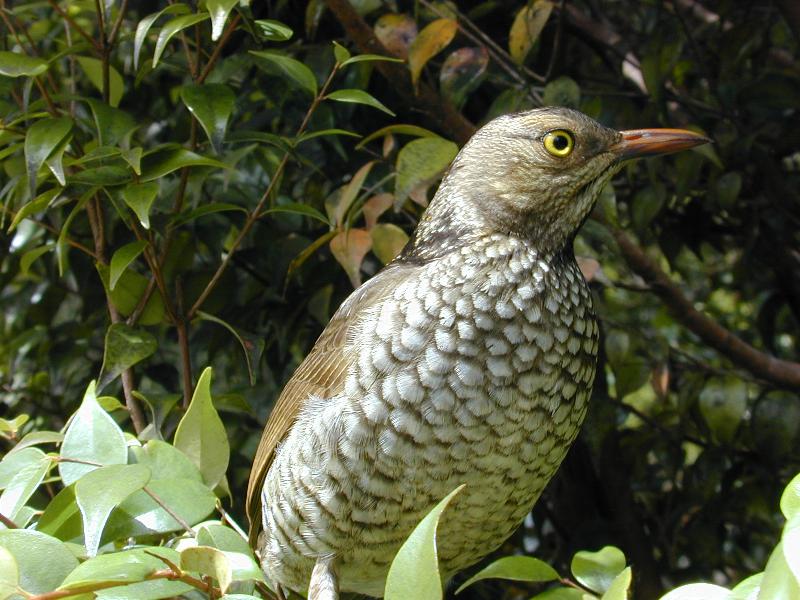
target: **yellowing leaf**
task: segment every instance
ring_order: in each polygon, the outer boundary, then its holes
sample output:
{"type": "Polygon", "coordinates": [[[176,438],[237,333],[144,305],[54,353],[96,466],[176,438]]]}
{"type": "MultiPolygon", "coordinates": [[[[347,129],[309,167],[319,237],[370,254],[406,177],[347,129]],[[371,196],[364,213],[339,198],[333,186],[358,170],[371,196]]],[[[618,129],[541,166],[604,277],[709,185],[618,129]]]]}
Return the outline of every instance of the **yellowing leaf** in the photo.
{"type": "Polygon", "coordinates": [[[548,0],[536,0],[533,4],[525,6],[517,13],[509,34],[509,50],[512,58],[517,64],[522,64],[533,46],[545,25],[553,9],[553,3],[548,0]]]}
{"type": "Polygon", "coordinates": [[[427,62],[449,44],[456,34],[458,27],[457,22],[451,19],[438,19],[425,27],[414,40],[409,49],[408,61],[413,84],[417,85],[421,72],[427,62]]]}
{"type": "Polygon", "coordinates": [[[377,224],[371,229],[372,247],[373,253],[380,259],[382,263],[387,264],[400,254],[408,241],[409,237],[401,228],[393,224],[377,224]]]}
{"type": "Polygon", "coordinates": [[[417,26],[415,21],[411,16],[404,14],[389,13],[381,16],[376,22],[374,27],[375,35],[385,48],[393,54],[402,58],[407,58],[410,45],[417,36],[418,32],[417,26]]]}
{"type": "Polygon", "coordinates": [[[349,229],[351,230],[339,232],[330,242],[330,249],[336,259],[346,271],[354,288],[361,284],[360,271],[360,266],[366,253],[369,251],[372,245],[372,239],[369,233],[362,229],[349,229]]]}

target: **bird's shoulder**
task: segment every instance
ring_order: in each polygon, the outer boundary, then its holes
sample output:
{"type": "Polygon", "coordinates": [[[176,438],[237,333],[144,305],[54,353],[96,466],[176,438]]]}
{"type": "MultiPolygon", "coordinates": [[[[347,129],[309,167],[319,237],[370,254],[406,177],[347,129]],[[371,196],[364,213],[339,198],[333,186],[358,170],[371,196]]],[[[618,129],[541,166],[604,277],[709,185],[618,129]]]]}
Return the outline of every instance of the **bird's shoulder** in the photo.
{"type": "Polygon", "coordinates": [[[389,265],[352,293],[340,306],[306,357],[291,377],[278,398],[268,419],[255,455],[247,491],[246,504],[247,513],[250,520],[250,536],[253,543],[260,527],[260,498],[261,488],[278,446],[286,436],[309,399],[324,401],[338,395],[343,389],[350,364],[355,359],[356,347],[348,342],[350,335],[357,327],[364,315],[373,307],[392,295],[397,286],[418,274],[423,265],[416,263],[399,261],[389,265]]]}

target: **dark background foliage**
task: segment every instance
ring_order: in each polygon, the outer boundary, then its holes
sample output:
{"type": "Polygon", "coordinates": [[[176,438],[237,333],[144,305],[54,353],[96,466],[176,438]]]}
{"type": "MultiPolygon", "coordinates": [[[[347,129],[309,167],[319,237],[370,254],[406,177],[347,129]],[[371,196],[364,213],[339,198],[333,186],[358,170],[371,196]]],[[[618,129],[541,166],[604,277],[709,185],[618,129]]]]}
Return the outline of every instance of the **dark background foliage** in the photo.
{"type": "MultiPolygon", "coordinates": [[[[203,366],[214,367],[214,398],[231,440],[228,508],[240,520],[250,460],[273,401],[341,301],[399,249],[435,189],[434,172],[411,181],[412,198],[397,197],[399,179],[413,177],[419,162],[444,166],[451,155],[446,139],[462,145],[476,126],[499,114],[550,103],[571,106],[619,129],[655,126],[694,128],[714,138],[713,147],[629,166],[608,188],[575,243],[602,318],[603,352],[591,410],[580,438],[529,519],[500,553],[529,552],[564,571],[575,550],[620,545],[634,568],[637,597],[650,598],[679,583],[700,579],[732,584],[763,568],[784,523],[776,507],[782,488],[800,468],[798,329],[800,325],[800,80],[800,14],[792,1],[536,1],[506,0],[457,3],[313,0],[263,3],[233,9],[220,39],[211,41],[209,20],[178,31],[153,69],[155,39],[172,16],[163,16],[145,38],[137,66],[133,62],[136,24],[167,5],[156,2],[107,3],[120,32],[100,36],[93,2],[2,3],[4,49],[50,60],[49,69],[32,77],[0,77],[0,199],[5,207],[0,249],[0,294],[4,316],[0,352],[1,416],[31,415],[31,421],[6,436],[11,442],[33,428],[59,429],[77,407],[88,381],[100,375],[108,325],[125,320],[158,348],[105,388],[128,406],[146,407],[136,428],[171,436],[203,366]],[[183,163],[154,179],[158,187],[147,230],[125,204],[125,190],[139,179],[117,154],[81,160],[99,147],[155,149],[173,143],[221,163],[183,163]],[[44,116],[73,118],[72,138],[64,154],[65,188],[43,167],[35,193],[30,192],[23,141],[32,124],[44,116]],[[356,53],[405,54],[414,34],[442,17],[457,25],[412,83],[406,63],[365,62],[335,68],[334,41],[356,53]],[[234,93],[224,141],[216,151],[182,91],[191,85],[224,85],[234,93]],[[367,90],[372,98],[315,100],[296,67],[249,53],[268,50],[306,64],[320,87],[336,69],[328,90],[367,90]],[[121,247],[140,240],[144,249],[123,273],[127,297],[108,293],[98,274],[121,247]],[[345,134],[324,135],[293,145],[306,115],[305,133],[339,128],[363,136],[398,123],[426,128],[444,139],[418,137],[414,130],[395,130],[365,143],[345,134]],[[122,75],[121,111],[103,121],[86,99],[113,104],[113,71],[104,85],[102,63],[122,75]],[[11,228],[15,215],[48,189],[56,196],[11,228]],[[295,32],[288,41],[256,24],[265,19],[281,21],[295,32]],[[114,124],[126,117],[136,128],[109,142],[114,124]],[[439,139],[436,145],[409,147],[418,139],[439,139]],[[351,240],[337,255],[336,241],[351,240]],[[396,114],[373,107],[376,100],[396,114]]],[[[518,598],[533,588],[481,584],[463,595],[518,598]]]]}

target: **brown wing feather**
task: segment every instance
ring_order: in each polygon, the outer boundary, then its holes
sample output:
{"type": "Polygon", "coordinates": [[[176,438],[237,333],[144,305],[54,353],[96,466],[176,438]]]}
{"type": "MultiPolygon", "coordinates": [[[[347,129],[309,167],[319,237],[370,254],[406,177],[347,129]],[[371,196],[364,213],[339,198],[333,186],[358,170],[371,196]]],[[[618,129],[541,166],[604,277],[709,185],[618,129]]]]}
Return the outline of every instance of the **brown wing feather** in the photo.
{"type": "Polygon", "coordinates": [[[288,433],[305,403],[311,396],[323,399],[331,398],[342,391],[348,370],[355,353],[347,350],[348,337],[364,310],[379,302],[390,294],[399,283],[416,268],[410,265],[396,263],[389,266],[359,288],[342,304],[318,339],[313,348],[295,372],[281,393],[269,417],[254,458],[247,491],[246,510],[250,525],[249,539],[254,547],[261,527],[261,511],[260,502],[261,488],[274,456],[275,450],[288,433]]]}

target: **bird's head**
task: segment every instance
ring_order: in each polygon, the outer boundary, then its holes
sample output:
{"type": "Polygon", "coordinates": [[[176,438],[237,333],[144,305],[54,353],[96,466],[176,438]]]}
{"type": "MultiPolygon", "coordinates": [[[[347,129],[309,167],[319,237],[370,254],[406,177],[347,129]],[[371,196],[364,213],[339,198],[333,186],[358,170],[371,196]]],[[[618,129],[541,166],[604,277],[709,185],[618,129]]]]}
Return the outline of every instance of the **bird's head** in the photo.
{"type": "Polygon", "coordinates": [[[707,138],[689,131],[672,129],[648,129],[629,131],[617,131],[604,126],[578,111],[564,108],[549,107],[498,117],[482,127],[463,148],[454,161],[418,228],[414,243],[420,251],[425,244],[441,245],[485,235],[499,232],[524,237],[543,252],[558,252],[568,244],[591,210],[604,184],[618,171],[625,160],[678,151],[708,142],[707,138]]]}

